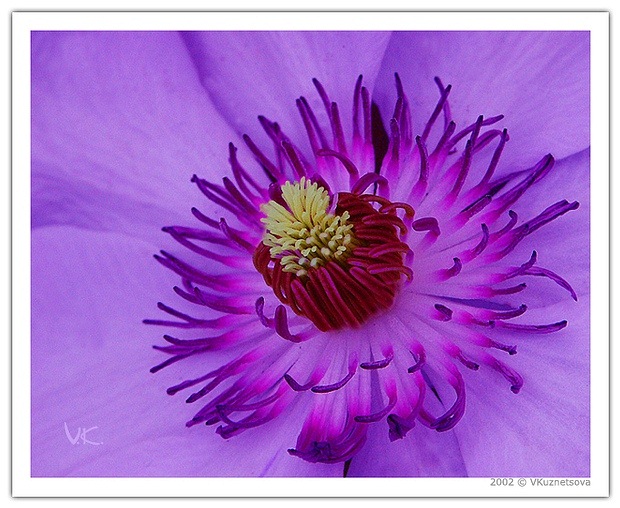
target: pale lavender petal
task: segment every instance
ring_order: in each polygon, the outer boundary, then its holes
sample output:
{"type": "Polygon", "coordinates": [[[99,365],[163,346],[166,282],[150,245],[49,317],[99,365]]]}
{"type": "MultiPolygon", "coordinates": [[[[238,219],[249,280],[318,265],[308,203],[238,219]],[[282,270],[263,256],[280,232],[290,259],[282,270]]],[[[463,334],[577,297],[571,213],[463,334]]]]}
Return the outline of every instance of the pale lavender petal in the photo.
{"type": "MultiPolygon", "coordinates": [[[[458,129],[470,124],[482,113],[486,117],[503,114],[506,118],[498,125],[508,127],[510,138],[503,156],[502,167],[516,168],[533,163],[546,153],[550,152],[559,159],[589,147],[589,34],[585,32],[397,32],[390,41],[377,83],[378,90],[384,97],[396,71],[410,87],[414,124],[419,127],[424,124],[439,97],[439,92],[433,80],[437,75],[445,85],[452,84],[453,88],[450,94],[450,107],[458,129]]],[[[393,101],[393,93],[380,102],[389,108],[393,101]]]]}
{"type": "Polygon", "coordinates": [[[386,421],[373,424],[369,430],[367,443],[360,453],[353,458],[349,470],[349,475],[357,477],[464,477],[468,475],[467,464],[461,455],[459,444],[455,436],[450,433],[439,433],[426,428],[419,424],[407,434],[406,438],[390,442],[386,421]]]}
{"type": "MultiPolygon", "coordinates": [[[[366,84],[371,90],[391,34],[386,32],[285,32],[199,32],[185,33],[184,38],[209,95],[220,112],[239,132],[253,135],[260,130],[256,118],[259,113],[280,124],[285,132],[294,140],[305,140],[305,134],[294,105],[297,98],[302,94],[323,114],[321,103],[312,84],[313,77],[329,85],[329,98],[336,102],[347,119],[350,114],[353,98],[351,83],[362,73],[366,84]]],[[[350,130],[349,122],[345,122],[345,129],[350,130]]]]}
{"type": "Polygon", "coordinates": [[[187,204],[196,194],[189,180],[193,173],[217,177],[227,171],[228,142],[237,138],[208,101],[179,33],[169,32],[34,32],[32,40],[32,135],[33,225],[74,224],[93,229],[116,230],[138,235],[141,227],[160,228],[164,215],[170,221],[188,212],[187,204]]]}

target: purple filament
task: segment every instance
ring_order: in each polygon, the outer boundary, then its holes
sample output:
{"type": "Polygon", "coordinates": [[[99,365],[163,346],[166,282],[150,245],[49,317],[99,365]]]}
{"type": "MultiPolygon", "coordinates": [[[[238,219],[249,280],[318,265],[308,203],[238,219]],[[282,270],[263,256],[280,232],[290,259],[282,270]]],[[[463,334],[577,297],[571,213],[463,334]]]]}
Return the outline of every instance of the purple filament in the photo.
{"type": "Polygon", "coordinates": [[[311,391],[315,393],[327,393],[332,392],[338,390],[343,387],[352,379],[355,374],[355,367],[354,369],[350,369],[346,376],[338,382],[332,384],[326,385],[316,385],[311,388],[311,391]]]}
{"type": "Polygon", "coordinates": [[[420,370],[425,365],[426,361],[426,355],[424,350],[422,349],[418,354],[411,352],[412,355],[416,363],[412,366],[408,368],[407,372],[411,374],[416,372],[420,370]]]}
{"type": "Polygon", "coordinates": [[[370,362],[365,362],[360,364],[360,368],[367,370],[374,370],[381,369],[386,367],[390,364],[393,359],[393,355],[390,355],[383,359],[370,362]]]}
{"type": "Polygon", "coordinates": [[[396,404],[397,400],[395,396],[391,398],[385,408],[375,413],[368,415],[359,415],[354,417],[354,420],[359,423],[371,423],[376,422],[383,419],[393,409],[396,404]]]}
{"type": "Polygon", "coordinates": [[[311,380],[307,383],[303,385],[299,384],[293,377],[286,373],[283,377],[289,386],[295,391],[306,391],[314,386],[314,382],[311,380]]]}

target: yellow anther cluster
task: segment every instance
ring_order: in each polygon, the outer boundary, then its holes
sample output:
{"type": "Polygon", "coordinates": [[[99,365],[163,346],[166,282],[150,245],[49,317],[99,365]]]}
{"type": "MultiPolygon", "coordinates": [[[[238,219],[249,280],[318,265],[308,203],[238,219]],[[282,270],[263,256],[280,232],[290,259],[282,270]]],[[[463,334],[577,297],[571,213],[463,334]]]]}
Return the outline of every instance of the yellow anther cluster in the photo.
{"type": "Polygon", "coordinates": [[[323,187],[303,177],[296,183],[286,182],[281,188],[283,198],[289,209],[272,200],[260,207],[266,217],[261,220],[267,226],[262,242],[270,248],[271,258],[279,259],[284,271],[292,272],[301,277],[306,275],[308,269],[320,266],[331,260],[341,263],[347,258],[355,244],[354,238],[351,233],[353,225],[346,223],[350,217],[348,211],[339,216],[328,213],[329,203],[329,194],[323,187]]]}

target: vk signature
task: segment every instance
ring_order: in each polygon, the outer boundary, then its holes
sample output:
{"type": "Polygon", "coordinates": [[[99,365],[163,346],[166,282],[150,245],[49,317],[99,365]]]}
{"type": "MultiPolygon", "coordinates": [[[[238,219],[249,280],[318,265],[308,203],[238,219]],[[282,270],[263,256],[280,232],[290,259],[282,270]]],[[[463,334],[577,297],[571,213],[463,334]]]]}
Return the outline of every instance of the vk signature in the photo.
{"type": "Polygon", "coordinates": [[[88,433],[99,428],[97,426],[88,428],[78,427],[77,431],[74,437],[71,433],[68,427],[66,422],[64,422],[64,428],[67,438],[72,445],[80,444],[101,445],[101,442],[95,442],[88,439],[87,436],[88,433]]]}

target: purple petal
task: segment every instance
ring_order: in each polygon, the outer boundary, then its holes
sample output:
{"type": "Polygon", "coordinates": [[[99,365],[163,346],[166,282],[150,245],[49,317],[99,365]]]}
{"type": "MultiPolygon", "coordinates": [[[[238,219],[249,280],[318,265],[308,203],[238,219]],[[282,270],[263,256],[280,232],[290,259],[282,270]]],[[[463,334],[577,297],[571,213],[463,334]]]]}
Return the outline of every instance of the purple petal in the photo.
{"type": "MultiPolygon", "coordinates": [[[[509,130],[510,139],[505,148],[500,167],[512,169],[535,162],[544,154],[550,152],[558,159],[580,151],[589,146],[589,34],[584,32],[397,32],[391,40],[377,81],[383,94],[389,89],[396,71],[411,90],[416,91],[411,95],[414,123],[420,133],[440,96],[433,82],[435,76],[453,87],[449,98],[451,111],[458,129],[470,124],[481,114],[488,116],[503,114],[505,124],[509,130]]],[[[381,102],[383,111],[388,111],[396,92],[392,92],[381,102]]]]}
{"type": "Polygon", "coordinates": [[[461,456],[458,442],[451,433],[431,430],[418,423],[404,438],[391,442],[388,437],[388,426],[384,420],[371,426],[368,431],[368,438],[364,447],[352,460],[348,476],[355,477],[463,477],[467,476],[466,464],[461,456]]]}
{"type": "Polygon", "coordinates": [[[34,32],[32,43],[32,98],[33,222],[35,226],[51,224],[74,224],[93,229],[121,230],[135,234],[140,226],[161,227],[164,223],[186,215],[188,204],[198,195],[189,180],[193,173],[216,178],[227,168],[228,142],[237,138],[212,107],[200,83],[181,37],[171,32],[34,32]]]}
{"type": "MultiPolygon", "coordinates": [[[[312,77],[328,85],[329,99],[337,102],[340,110],[348,119],[354,98],[352,85],[361,73],[364,77],[364,84],[371,90],[391,34],[383,32],[184,32],[184,39],[195,63],[204,86],[217,108],[239,131],[253,136],[260,130],[255,116],[262,114],[279,123],[287,135],[295,140],[306,140],[306,134],[301,125],[294,101],[303,94],[313,107],[323,113],[323,106],[312,84],[312,77]]],[[[349,122],[345,123],[345,132],[349,132],[349,122]]]]}

